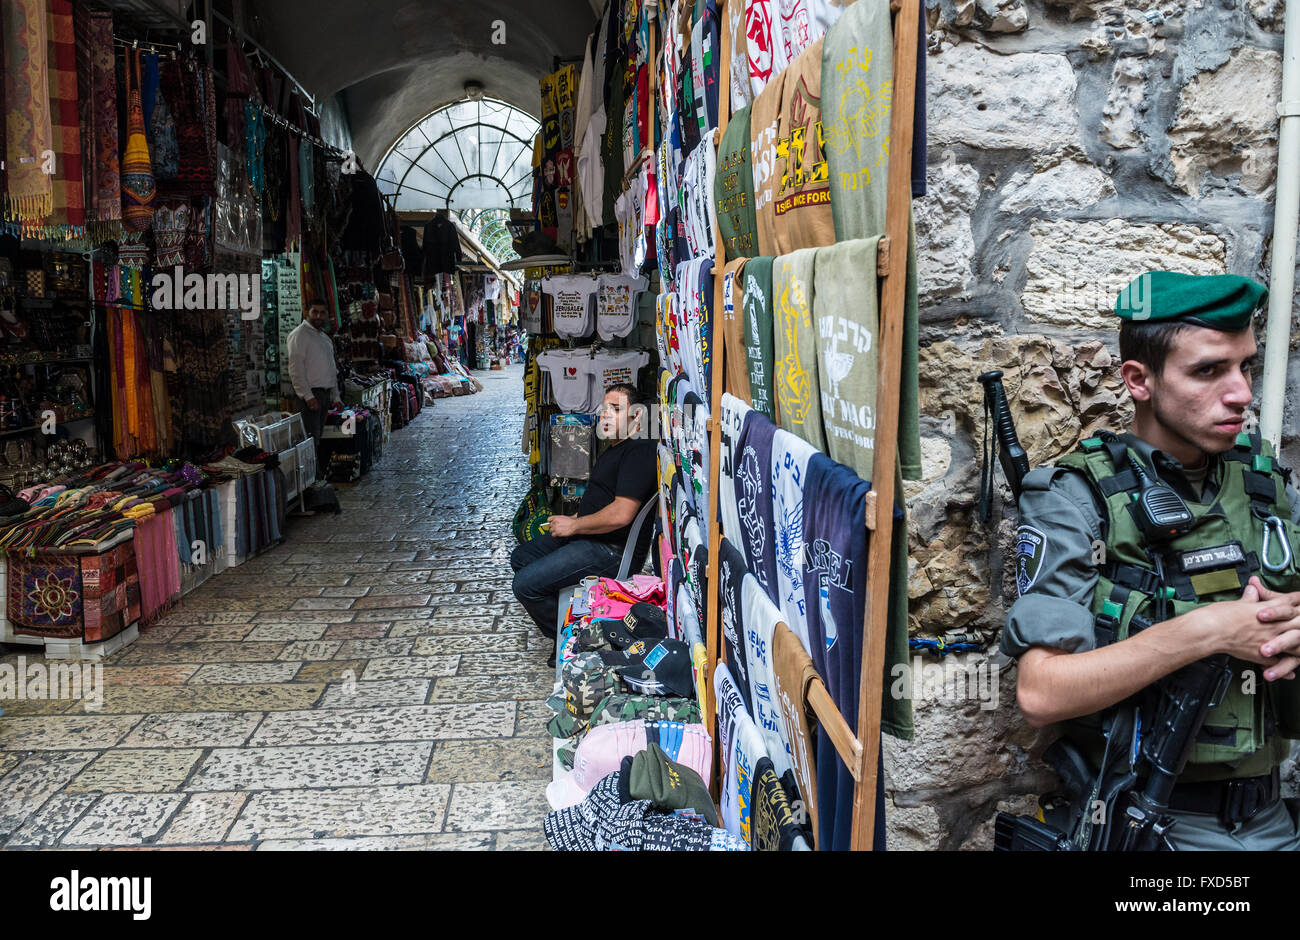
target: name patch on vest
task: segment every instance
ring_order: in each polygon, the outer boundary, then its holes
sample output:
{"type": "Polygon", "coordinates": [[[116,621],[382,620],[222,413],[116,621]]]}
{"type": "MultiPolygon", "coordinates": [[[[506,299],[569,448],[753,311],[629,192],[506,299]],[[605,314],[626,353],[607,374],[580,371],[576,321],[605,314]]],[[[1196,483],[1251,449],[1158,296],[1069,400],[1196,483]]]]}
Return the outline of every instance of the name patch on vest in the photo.
{"type": "Polygon", "coordinates": [[[1040,571],[1047,544],[1047,539],[1043,532],[1031,526],[1022,525],[1017,528],[1016,560],[1017,590],[1022,595],[1034,584],[1040,571]]]}
{"type": "Polygon", "coordinates": [[[1239,542],[1233,542],[1222,545],[1180,553],[1180,564],[1183,572],[1191,573],[1226,567],[1234,567],[1245,562],[1245,555],[1239,542]]]}

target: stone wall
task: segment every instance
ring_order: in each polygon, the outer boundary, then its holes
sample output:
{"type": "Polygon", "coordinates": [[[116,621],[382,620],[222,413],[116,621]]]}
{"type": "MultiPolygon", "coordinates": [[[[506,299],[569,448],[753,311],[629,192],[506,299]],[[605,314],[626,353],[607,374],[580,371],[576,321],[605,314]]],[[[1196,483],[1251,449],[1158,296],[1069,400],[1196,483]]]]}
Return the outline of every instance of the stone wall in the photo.
{"type": "MultiPolygon", "coordinates": [[[[988,526],[976,519],[983,412],[977,373],[999,367],[1032,465],[1053,461],[1098,428],[1128,426],[1133,407],[1117,376],[1115,319],[1107,315],[1121,286],[1146,269],[1243,274],[1267,283],[1277,157],[1276,106],[1280,98],[1283,0],[928,0],[929,195],[915,203],[921,294],[921,403],[925,479],[905,486],[910,510],[912,635],[978,634],[989,643],[990,655],[969,654],[967,665],[998,665],[997,707],[969,699],[958,704],[923,695],[915,701],[917,737],[907,744],[885,738],[890,848],[989,849],[994,812],[1030,808],[1052,775],[1036,758],[1051,737],[1026,726],[1015,705],[1015,667],[994,651],[1000,626],[1017,591],[1009,567],[1015,511],[1006,488],[988,526]]],[[[1297,465],[1296,402],[1287,402],[1284,453],[1297,465]]],[[[1300,381],[1300,356],[1292,354],[1290,375],[1300,381]]]]}

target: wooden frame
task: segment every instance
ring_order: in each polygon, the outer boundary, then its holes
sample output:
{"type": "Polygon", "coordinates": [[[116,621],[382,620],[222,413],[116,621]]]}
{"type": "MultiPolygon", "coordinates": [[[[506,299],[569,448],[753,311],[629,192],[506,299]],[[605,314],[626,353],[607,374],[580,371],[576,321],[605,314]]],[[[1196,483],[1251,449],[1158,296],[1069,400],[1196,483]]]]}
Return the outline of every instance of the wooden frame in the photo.
{"type": "MultiPolygon", "coordinates": [[[[916,0],[856,0],[860,2],[889,2],[893,15],[893,92],[885,232],[878,243],[877,275],[880,280],[880,332],[872,490],[867,495],[864,523],[871,533],[868,549],[868,581],[856,736],[850,728],[820,677],[811,684],[807,701],[855,780],[850,849],[871,850],[875,835],[875,800],[880,749],[880,728],[891,569],[902,343],[911,206],[911,164],[920,7],[916,0]],[[892,264],[892,245],[901,245],[900,263],[892,264]]],[[[710,335],[712,366],[710,397],[709,542],[708,580],[710,585],[706,632],[709,681],[719,661],[725,661],[725,649],[720,642],[718,576],[721,533],[719,514],[721,459],[721,401],[727,364],[720,325],[724,305],[723,286],[725,247],[715,218],[714,301],[710,335]]],[[[730,37],[724,2],[719,12],[720,40],[718,147],[730,118],[730,37]]],[[[715,741],[715,767],[722,767],[717,750],[715,708],[707,708],[705,721],[715,741]]]]}

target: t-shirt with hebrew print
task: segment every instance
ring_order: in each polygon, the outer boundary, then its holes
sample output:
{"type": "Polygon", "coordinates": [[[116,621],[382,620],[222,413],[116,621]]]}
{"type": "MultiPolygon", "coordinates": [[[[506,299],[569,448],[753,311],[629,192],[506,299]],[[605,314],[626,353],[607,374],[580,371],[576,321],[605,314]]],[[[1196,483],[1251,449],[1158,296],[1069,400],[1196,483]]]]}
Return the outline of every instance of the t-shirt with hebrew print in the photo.
{"type": "Polygon", "coordinates": [[[637,302],[639,293],[647,288],[649,282],[643,277],[628,277],[624,275],[602,275],[598,280],[597,303],[597,332],[601,339],[606,341],[627,336],[635,324],[637,316],[637,302]]]}
{"type": "Polygon", "coordinates": [[[786,72],[781,72],[773,77],[755,100],[750,112],[751,163],[754,191],[754,206],[757,234],[757,252],[761,255],[778,255],[777,246],[775,202],[780,172],[777,150],[780,133],[781,106],[786,72]]]}
{"type": "Polygon", "coordinates": [[[533,280],[527,283],[521,299],[521,325],[525,331],[536,334],[544,332],[543,317],[544,296],[541,289],[541,281],[533,280]]]}
{"type": "Polygon", "coordinates": [[[800,436],[819,450],[825,450],[822,421],[815,334],[812,317],[814,295],[813,264],[817,249],[807,248],[776,258],[773,269],[774,386],[778,424],[784,429],[800,436]]]}
{"type": "Polygon", "coordinates": [[[598,407],[607,389],[614,384],[628,384],[639,388],[639,371],[650,362],[648,351],[637,349],[629,350],[602,350],[589,359],[589,369],[592,376],[592,411],[598,407]]]}
{"type": "Polygon", "coordinates": [[[592,331],[592,299],[596,290],[596,278],[588,276],[561,275],[544,278],[542,282],[542,290],[553,298],[552,317],[554,330],[560,337],[579,338],[588,336],[592,331]]]}
{"type": "Polygon", "coordinates": [[[745,30],[748,67],[752,95],[755,99],[760,95],[770,81],[781,73],[788,63],[780,25],[779,0],[745,0],[745,30]]]}
{"type": "Polygon", "coordinates": [[[800,248],[817,247],[834,243],[836,237],[831,205],[826,159],[822,145],[823,132],[821,98],[822,40],[818,39],[801,52],[788,68],[783,82],[776,166],[774,172],[776,183],[774,201],[776,254],[785,254],[800,248]]]}

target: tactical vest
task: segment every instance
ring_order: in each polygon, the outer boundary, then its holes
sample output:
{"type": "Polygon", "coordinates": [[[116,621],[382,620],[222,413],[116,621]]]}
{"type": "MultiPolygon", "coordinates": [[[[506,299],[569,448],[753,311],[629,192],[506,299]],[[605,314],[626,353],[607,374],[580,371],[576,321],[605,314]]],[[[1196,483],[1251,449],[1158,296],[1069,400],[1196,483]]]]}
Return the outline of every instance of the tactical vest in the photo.
{"type": "MultiPolygon", "coordinates": [[[[1258,575],[1268,589],[1295,590],[1300,572],[1300,540],[1292,523],[1283,473],[1275,465],[1271,446],[1259,436],[1242,433],[1218,462],[1219,481],[1207,476],[1205,492],[1214,494],[1210,503],[1184,499],[1196,520],[1191,530],[1159,548],[1165,577],[1161,584],[1148,544],[1131,511],[1141,487],[1135,473],[1123,459],[1125,444],[1115,439],[1089,438],[1056,465],[1083,472],[1090,484],[1104,523],[1105,549],[1092,602],[1097,647],[1127,639],[1135,626],[1181,615],[1203,605],[1226,600],[1238,600],[1251,575],[1258,575]],[[1271,571],[1261,560],[1282,569],[1271,571]]],[[[1189,781],[1240,778],[1267,774],[1290,753],[1286,737],[1300,737],[1300,678],[1268,683],[1257,665],[1232,658],[1233,679],[1222,702],[1209,712],[1180,780],[1189,781]]],[[[1104,748],[1100,714],[1065,722],[1064,733],[1098,764],[1104,748]]],[[[1148,716],[1155,687],[1137,696],[1148,716]]]]}

